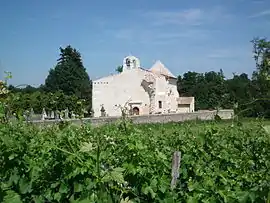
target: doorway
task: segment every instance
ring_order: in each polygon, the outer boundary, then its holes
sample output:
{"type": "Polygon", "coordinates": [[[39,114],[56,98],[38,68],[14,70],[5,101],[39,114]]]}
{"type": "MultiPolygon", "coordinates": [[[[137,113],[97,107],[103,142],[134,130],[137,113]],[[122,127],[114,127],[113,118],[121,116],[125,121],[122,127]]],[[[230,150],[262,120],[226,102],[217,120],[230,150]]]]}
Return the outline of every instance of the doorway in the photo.
{"type": "Polygon", "coordinates": [[[138,107],[134,107],[132,110],[133,115],[139,115],[139,108],[138,107]]]}

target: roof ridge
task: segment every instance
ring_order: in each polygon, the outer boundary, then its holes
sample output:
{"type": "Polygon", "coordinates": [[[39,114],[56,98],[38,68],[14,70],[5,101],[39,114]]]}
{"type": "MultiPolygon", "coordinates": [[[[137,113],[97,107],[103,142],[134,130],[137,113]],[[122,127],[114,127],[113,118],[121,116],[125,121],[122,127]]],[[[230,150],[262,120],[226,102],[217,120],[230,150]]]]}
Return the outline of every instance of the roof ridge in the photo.
{"type": "Polygon", "coordinates": [[[157,60],[154,64],[149,70],[153,72],[157,72],[155,73],[165,75],[167,76],[176,78],[166,66],[159,60],[157,60]]]}

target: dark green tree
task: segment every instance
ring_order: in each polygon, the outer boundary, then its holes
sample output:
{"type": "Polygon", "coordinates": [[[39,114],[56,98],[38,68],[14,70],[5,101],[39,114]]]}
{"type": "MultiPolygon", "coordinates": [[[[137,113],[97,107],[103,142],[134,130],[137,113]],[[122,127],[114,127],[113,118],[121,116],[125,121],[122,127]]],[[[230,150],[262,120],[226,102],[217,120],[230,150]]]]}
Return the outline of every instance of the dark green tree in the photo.
{"type": "Polygon", "coordinates": [[[123,65],[119,66],[114,70],[118,73],[124,72],[123,71],[123,65]]]}
{"type": "Polygon", "coordinates": [[[178,79],[177,85],[180,96],[187,97],[191,96],[195,96],[195,102],[196,102],[195,106],[197,110],[200,109],[204,109],[208,108],[208,102],[205,97],[207,96],[207,91],[205,87],[205,81],[204,74],[200,73],[194,72],[189,71],[189,72],[183,74],[183,77],[179,76],[178,79]]]}
{"type": "Polygon", "coordinates": [[[207,90],[208,106],[209,104],[208,108],[214,109],[218,107],[224,108],[227,107],[226,104],[228,95],[226,94],[225,79],[224,75],[222,70],[218,71],[220,72],[215,72],[213,71],[205,73],[205,87],[207,90]]]}
{"type": "Polygon", "coordinates": [[[250,116],[250,110],[252,106],[252,93],[253,95],[251,81],[246,73],[243,73],[239,75],[233,74],[233,78],[226,80],[226,89],[230,98],[227,101],[227,103],[230,108],[238,106],[237,109],[239,116],[250,116]]]}
{"type": "Polygon", "coordinates": [[[65,48],[60,48],[60,57],[57,61],[55,68],[50,69],[49,74],[45,81],[45,91],[50,92],[62,91],[66,95],[74,95],[81,99],[85,99],[88,105],[88,109],[91,109],[91,103],[92,83],[88,74],[87,73],[82,61],[80,53],[69,45],[65,48]]]}
{"type": "Polygon", "coordinates": [[[204,73],[190,72],[190,71],[184,74],[183,77],[179,76],[177,85],[180,96],[195,96],[195,104],[196,110],[207,109],[214,109],[218,107],[223,107],[223,108],[227,107],[224,102],[227,97],[225,85],[225,81],[224,76],[222,70],[219,72],[215,72],[213,71],[204,73]]]}

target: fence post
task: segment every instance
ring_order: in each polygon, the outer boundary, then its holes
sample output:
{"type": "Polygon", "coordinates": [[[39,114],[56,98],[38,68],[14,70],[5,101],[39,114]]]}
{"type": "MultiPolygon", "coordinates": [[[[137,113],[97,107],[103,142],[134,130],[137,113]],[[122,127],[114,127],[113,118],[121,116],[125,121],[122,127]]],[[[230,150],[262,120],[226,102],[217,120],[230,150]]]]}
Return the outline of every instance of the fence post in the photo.
{"type": "Polygon", "coordinates": [[[180,162],[181,160],[181,153],[180,151],[176,151],[175,153],[174,151],[172,162],[172,175],[171,173],[172,177],[171,184],[171,189],[174,189],[176,185],[177,180],[179,177],[180,162]]]}

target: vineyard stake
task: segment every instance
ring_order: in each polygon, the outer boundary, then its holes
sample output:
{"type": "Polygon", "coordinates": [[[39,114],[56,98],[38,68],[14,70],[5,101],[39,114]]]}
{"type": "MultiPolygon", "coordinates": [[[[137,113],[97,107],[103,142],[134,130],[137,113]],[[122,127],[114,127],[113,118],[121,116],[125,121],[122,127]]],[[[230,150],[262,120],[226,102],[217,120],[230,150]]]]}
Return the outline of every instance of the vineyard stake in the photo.
{"type": "Polygon", "coordinates": [[[171,185],[171,189],[174,189],[176,185],[176,182],[179,177],[180,162],[181,160],[181,153],[180,151],[176,151],[175,153],[174,151],[172,162],[172,176],[171,185]]]}

